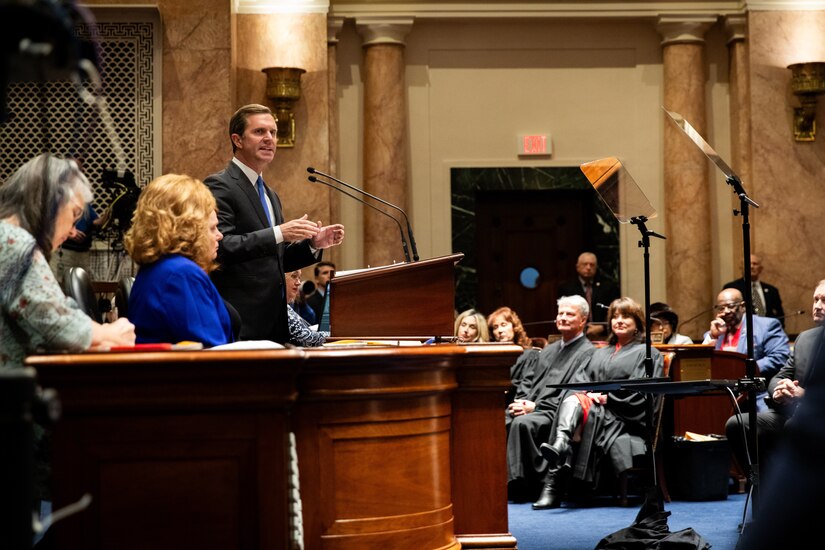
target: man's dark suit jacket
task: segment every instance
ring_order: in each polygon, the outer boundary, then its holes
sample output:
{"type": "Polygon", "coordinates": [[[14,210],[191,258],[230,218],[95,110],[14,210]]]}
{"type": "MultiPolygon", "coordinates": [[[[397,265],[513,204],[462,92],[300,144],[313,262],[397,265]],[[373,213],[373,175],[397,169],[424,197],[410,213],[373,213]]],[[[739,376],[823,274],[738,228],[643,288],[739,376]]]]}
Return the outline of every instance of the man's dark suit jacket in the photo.
{"type": "Polygon", "coordinates": [[[320,293],[317,290],[307,297],[306,302],[313,310],[315,313],[317,322],[320,322],[322,316],[325,303],[325,295],[320,293]]]}
{"type": "MultiPolygon", "coordinates": [[[[765,304],[766,312],[761,316],[777,318],[784,328],[784,312],[780,295],[777,288],[760,280],[759,282],[762,287],[765,300],[765,304]]],[[[733,288],[738,290],[745,296],[745,283],[744,278],[740,278],[724,285],[723,289],[733,288]]]]}
{"type": "MultiPolygon", "coordinates": [[[[810,375],[813,369],[813,358],[825,330],[821,327],[816,327],[802,332],[797,337],[794,343],[793,353],[788,361],[769,382],[767,393],[770,397],[781,379],[798,380],[801,387],[807,388],[810,375]]],[[[769,405],[776,406],[787,416],[791,416],[794,407],[786,408],[769,400],[769,405]]]]}
{"type": "MultiPolygon", "coordinates": [[[[242,321],[240,340],[271,340],[286,344],[289,334],[285,293],[285,274],[318,262],[320,257],[312,253],[309,240],[293,243],[276,244],[274,232],[268,224],[265,212],[255,188],[237,165],[231,161],[226,169],[209,177],[204,181],[216,198],[218,210],[218,228],[224,236],[219,245],[218,261],[222,266],[211,274],[213,281],[224,299],[237,309],[242,321]]],[[[277,194],[264,186],[273,208],[273,226],[284,222],[280,200],[277,194]]]]}
{"type": "MultiPolygon", "coordinates": [[[[594,279],[591,302],[592,316],[592,322],[606,322],[607,308],[596,305],[600,303],[605,306],[609,306],[611,302],[619,297],[619,289],[615,282],[601,277],[597,274],[594,279]]],[[[557,296],[560,298],[566,296],[579,295],[585,298],[585,290],[578,276],[576,279],[566,282],[559,287],[557,296]]]]}

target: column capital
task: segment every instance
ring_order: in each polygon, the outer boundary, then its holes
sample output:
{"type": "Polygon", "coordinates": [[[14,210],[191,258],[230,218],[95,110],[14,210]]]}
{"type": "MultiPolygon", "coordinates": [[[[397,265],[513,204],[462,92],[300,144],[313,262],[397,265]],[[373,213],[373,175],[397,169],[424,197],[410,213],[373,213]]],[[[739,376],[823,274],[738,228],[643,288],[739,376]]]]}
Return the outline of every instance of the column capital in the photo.
{"type": "Polygon", "coordinates": [[[747,17],[743,14],[738,15],[732,15],[725,17],[724,22],[725,33],[727,38],[727,44],[729,45],[735,42],[745,41],[747,34],[747,17]]]}
{"type": "Polygon", "coordinates": [[[345,19],[344,17],[334,16],[329,16],[327,19],[327,45],[333,45],[337,44],[339,40],[338,36],[343,26],[345,19]]]}
{"type": "Polygon", "coordinates": [[[680,43],[704,43],[704,36],[707,31],[716,21],[717,17],[713,15],[668,15],[659,17],[656,24],[657,30],[663,37],[662,46],[680,43]]]}
{"type": "Polygon", "coordinates": [[[405,40],[406,36],[411,30],[413,23],[413,17],[381,17],[359,16],[356,20],[356,28],[358,32],[362,37],[364,46],[379,44],[392,44],[405,45],[405,40]]]}

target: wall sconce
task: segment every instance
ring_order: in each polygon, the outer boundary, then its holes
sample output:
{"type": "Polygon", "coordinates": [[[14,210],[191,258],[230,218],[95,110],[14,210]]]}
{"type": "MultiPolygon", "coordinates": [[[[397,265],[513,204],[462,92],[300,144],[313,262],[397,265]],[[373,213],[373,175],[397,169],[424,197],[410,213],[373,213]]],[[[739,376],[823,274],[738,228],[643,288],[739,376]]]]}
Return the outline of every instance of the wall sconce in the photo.
{"type": "Polygon", "coordinates": [[[825,92],[825,62],[809,62],[792,64],[786,67],[792,71],[791,89],[794,95],[798,96],[801,104],[801,108],[794,108],[794,119],[793,126],[795,141],[814,141],[816,129],[815,122],[817,97],[825,92]]]}
{"type": "Polygon", "coordinates": [[[295,120],[293,111],[295,104],[300,97],[300,79],[305,70],[300,68],[284,67],[269,67],[261,70],[267,75],[266,96],[274,101],[276,118],[278,122],[278,147],[294,147],[296,138],[295,120]]]}

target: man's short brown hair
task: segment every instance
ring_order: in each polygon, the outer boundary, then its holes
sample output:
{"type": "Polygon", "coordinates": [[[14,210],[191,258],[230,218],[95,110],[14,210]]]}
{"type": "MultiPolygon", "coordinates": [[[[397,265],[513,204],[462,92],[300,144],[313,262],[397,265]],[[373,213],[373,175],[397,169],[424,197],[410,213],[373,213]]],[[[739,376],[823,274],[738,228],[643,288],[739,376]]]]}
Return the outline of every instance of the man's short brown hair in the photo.
{"type": "Polygon", "coordinates": [[[242,136],[247,126],[247,120],[250,115],[263,114],[268,114],[276,118],[270,109],[264,105],[256,104],[249,104],[238,109],[231,117],[229,127],[230,142],[232,143],[233,154],[236,150],[236,146],[230,137],[234,134],[242,136]]]}

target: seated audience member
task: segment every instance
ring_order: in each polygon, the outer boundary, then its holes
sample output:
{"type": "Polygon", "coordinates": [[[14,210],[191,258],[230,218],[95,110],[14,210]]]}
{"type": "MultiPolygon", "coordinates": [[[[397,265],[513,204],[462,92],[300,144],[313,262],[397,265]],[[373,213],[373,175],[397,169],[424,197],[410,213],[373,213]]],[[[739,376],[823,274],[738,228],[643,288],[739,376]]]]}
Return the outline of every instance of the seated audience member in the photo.
{"type": "MultiPolygon", "coordinates": [[[[768,387],[767,410],[761,411],[757,414],[757,431],[760,471],[767,474],[769,459],[773,454],[781,438],[786,422],[791,418],[804,395],[808,380],[814,366],[812,360],[825,329],[825,280],[821,280],[814,291],[812,315],[816,327],[802,332],[795,341],[792,355],[788,361],[770,381],[768,387]]],[[[744,424],[744,428],[740,426],[740,417],[734,415],[726,422],[726,434],[732,450],[741,467],[745,469],[748,465],[745,443],[748,433],[748,417],[744,413],[741,420],[744,424]]]]}
{"type": "Polygon", "coordinates": [[[291,307],[287,307],[289,332],[289,343],[303,347],[315,347],[323,345],[329,335],[327,332],[313,330],[310,326],[291,306],[293,302],[300,291],[301,285],[301,274],[300,269],[287,274],[286,279],[286,294],[287,302],[291,307]]]}
{"type": "MultiPolygon", "coordinates": [[[[632,467],[634,456],[643,455],[645,451],[643,443],[637,446],[636,441],[642,442],[647,428],[647,413],[646,396],[642,393],[620,390],[607,392],[576,392],[565,397],[558,409],[554,423],[554,435],[540,447],[542,455],[549,463],[541,496],[535,504],[537,508],[559,507],[572,468],[572,477],[593,485],[597,483],[602,459],[609,458],[616,473],[620,473],[632,467]],[[581,441],[574,458],[572,443],[580,432],[581,441]],[[624,433],[641,437],[618,439],[624,433]]],[[[630,298],[624,297],[613,301],[609,307],[608,314],[610,335],[607,346],[595,350],[587,366],[578,373],[574,382],[588,382],[645,378],[645,319],[640,305],[630,298]]],[[[657,349],[651,348],[651,354],[654,362],[653,377],[662,375],[663,359],[657,349]]]]}
{"type": "Polygon", "coordinates": [[[812,368],[808,375],[805,394],[792,418],[786,423],[782,439],[773,458],[774,465],[762,480],[757,521],[748,524],[736,548],[740,550],[766,550],[807,548],[815,545],[819,534],[817,525],[821,518],[821,507],[822,497],[825,492],[825,470],[821,460],[825,452],[825,383],[825,339],[821,333],[818,343],[813,343],[810,364],[812,368]]]}
{"type": "MultiPolygon", "coordinates": [[[[0,188],[0,370],[22,369],[26,356],[37,353],[58,351],[79,352],[92,348],[105,349],[112,346],[132,346],[135,342],[134,326],[124,317],[108,324],[98,324],[78,308],[74,300],[65,296],[49,265],[50,256],[73,232],[74,226],[92,197],[91,187],[75,162],[42,153],[18,168],[0,188]]],[[[50,501],[50,448],[51,432],[37,424],[35,418],[33,445],[33,502],[38,513],[42,501],[50,501]]]]}
{"type": "MultiPolygon", "coordinates": [[[[759,316],[777,318],[784,329],[784,317],[785,317],[780,294],[777,288],[759,279],[763,268],[761,258],[755,254],[751,254],[750,259],[750,267],[752,295],[754,314],[759,316]]],[[[724,284],[724,289],[731,288],[737,289],[744,297],[745,291],[745,281],[743,277],[724,284]]]]}
{"type": "Polygon", "coordinates": [[[500,307],[487,317],[487,322],[490,333],[494,341],[499,342],[512,342],[526,348],[531,347],[531,341],[524,328],[517,314],[510,307],[500,307]]]}
{"type": "Polygon", "coordinates": [[[511,381],[514,389],[509,392],[508,398],[510,401],[517,392],[523,378],[533,370],[537,360],[539,350],[533,348],[531,341],[524,328],[517,314],[510,307],[500,307],[487,317],[487,323],[493,342],[508,342],[517,344],[526,349],[511,368],[511,381]]]}
{"type": "MultiPolygon", "coordinates": [[[[288,306],[304,320],[309,326],[317,324],[320,318],[316,316],[314,309],[309,305],[308,300],[309,296],[305,295],[301,286],[298,291],[294,299],[288,306]]],[[[286,282],[290,285],[290,280],[286,282]]]]}
{"type": "Polygon", "coordinates": [[[73,233],[73,228],[92,196],[91,186],[74,161],[59,158],[50,154],[42,154],[24,163],[0,188],[0,317],[0,368],[22,368],[26,356],[41,351],[60,351],[79,352],[93,347],[128,346],[135,343],[134,327],[125,317],[109,324],[98,324],[77,307],[75,301],[65,296],[48,263],[52,253],[73,233]]]}
{"type": "Polygon", "coordinates": [[[584,252],[579,255],[576,265],[577,278],[563,283],[558,290],[557,296],[580,295],[587,300],[590,311],[589,323],[586,331],[588,338],[600,340],[608,334],[606,323],[607,319],[607,309],[605,305],[619,297],[619,288],[615,282],[601,275],[598,271],[598,263],[596,255],[591,252],[584,252]]]}
{"type": "Polygon", "coordinates": [[[314,291],[307,295],[307,304],[313,309],[316,319],[320,320],[323,312],[326,291],[327,285],[334,274],[336,268],[334,263],[326,261],[318,262],[314,267],[314,291]]]}
{"type": "Polygon", "coordinates": [[[201,342],[206,348],[235,341],[230,313],[208,274],[218,267],[216,263],[218,244],[222,237],[217,225],[216,201],[210,191],[201,181],[185,175],[167,174],[155,179],[144,188],[137,203],[130,228],[124,236],[124,245],[131,258],[140,266],[130,293],[128,311],[136,327],[138,343],[176,343],[182,341],[201,342]]]}
{"type": "Polygon", "coordinates": [[[682,335],[677,332],[679,320],[678,315],[666,303],[658,302],[650,305],[650,315],[652,323],[652,327],[651,331],[661,332],[663,338],[661,343],[669,345],[680,345],[693,344],[692,338],[682,335]]]}
{"type": "Polygon", "coordinates": [[[490,338],[487,323],[485,317],[479,312],[474,309],[469,309],[457,315],[454,325],[454,335],[459,343],[489,342],[490,338]]]}
{"type": "MultiPolygon", "coordinates": [[[[584,335],[589,311],[586,300],[579,295],[559,298],[556,326],[562,337],[539,352],[537,366],[525,379],[514,400],[508,407],[506,419],[507,433],[508,489],[511,500],[519,501],[534,498],[533,488],[539,488],[547,469],[547,463],[541,456],[539,445],[549,439],[552,423],[562,397],[566,392],[560,389],[548,388],[548,384],[561,384],[570,382],[578,370],[584,368],[595,348],[584,335]]],[[[535,509],[545,508],[544,504],[540,502],[534,504],[535,509]]]]}
{"type": "MultiPolygon", "coordinates": [[[[717,316],[711,322],[709,331],[705,335],[703,343],[713,343],[716,349],[732,351],[747,354],[747,329],[744,317],[746,306],[740,291],[732,288],[722,290],[717,297],[717,303],[714,307],[717,316]]],[[[790,358],[790,350],[788,338],[777,319],[753,315],[753,328],[754,358],[760,371],[759,375],[769,381],[790,358]]],[[[768,394],[762,391],[757,398],[757,408],[764,411],[767,407],[763,400],[768,394]]]]}

